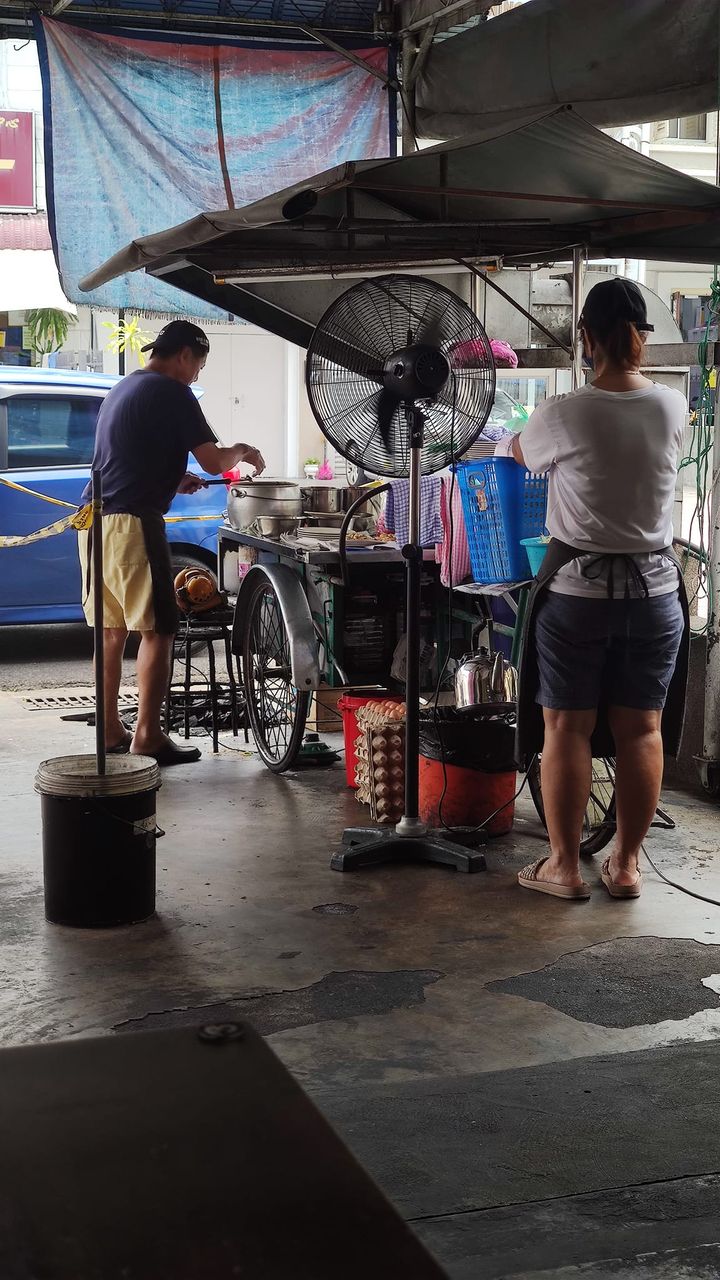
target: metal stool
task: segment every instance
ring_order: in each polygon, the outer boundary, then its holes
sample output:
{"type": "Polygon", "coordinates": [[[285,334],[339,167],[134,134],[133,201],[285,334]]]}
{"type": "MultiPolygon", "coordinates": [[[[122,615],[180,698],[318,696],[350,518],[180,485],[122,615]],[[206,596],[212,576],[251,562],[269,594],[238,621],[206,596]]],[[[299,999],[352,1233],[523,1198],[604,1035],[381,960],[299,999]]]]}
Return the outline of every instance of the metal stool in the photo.
{"type": "Polygon", "coordinates": [[[238,657],[234,666],[231,644],[232,610],[228,608],[199,615],[189,615],[183,622],[174,642],[173,656],[165,710],[166,731],[170,731],[173,710],[178,704],[182,712],[184,736],[186,740],[190,738],[190,722],[193,706],[207,699],[207,694],[194,691],[192,685],[192,645],[199,642],[206,644],[208,659],[208,684],[212,729],[213,753],[219,751],[219,715],[220,707],[216,674],[215,643],[222,642],[224,646],[230,708],[232,734],[237,737],[242,723],[245,741],[249,742],[240,661],[238,657]],[[175,662],[179,659],[184,661],[184,672],[182,684],[173,684],[175,662]]]}

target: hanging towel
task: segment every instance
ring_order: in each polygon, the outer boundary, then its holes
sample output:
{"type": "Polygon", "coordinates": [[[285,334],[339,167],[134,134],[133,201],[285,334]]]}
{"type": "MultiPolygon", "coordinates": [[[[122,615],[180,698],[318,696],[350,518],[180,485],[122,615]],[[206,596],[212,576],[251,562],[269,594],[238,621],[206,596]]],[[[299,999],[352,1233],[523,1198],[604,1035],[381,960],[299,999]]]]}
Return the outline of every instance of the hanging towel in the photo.
{"type": "MultiPolygon", "coordinates": [[[[430,547],[442,540],[443,529],[440,511],[440,503],[442,482],[440,476],[422,476],[421,483],[420,524],[420,546],[430,547]]],[[[409,541],[409,480],[403,479],[391,482],[391,489],[387,496],[384,514],[384,520],[387,531],[395,533],[396,540],[401,547],[409,541]]]]}
{"type": "Polygon", "coordinates": [[[453,484],[451,480],[443,479],[442,484],[440,511],[443,530],[442,540],[436,547],[436,561],[440,566],[440,578],[443,586],[458,585],[471,576],[471,567],[466,529],[464,518],[460,488],[457,481],[453,484]],[[452,490],[452,538],[451,535],[450,505],[452,490]]]}

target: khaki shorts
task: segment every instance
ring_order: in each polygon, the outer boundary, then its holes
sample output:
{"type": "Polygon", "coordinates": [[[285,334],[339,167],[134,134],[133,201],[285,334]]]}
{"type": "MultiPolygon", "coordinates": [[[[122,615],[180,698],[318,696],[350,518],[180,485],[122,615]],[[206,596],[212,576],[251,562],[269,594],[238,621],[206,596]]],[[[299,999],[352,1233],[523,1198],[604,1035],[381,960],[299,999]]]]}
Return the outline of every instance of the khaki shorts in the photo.
{"type": "MultiPolygon", "coordinates": [[[[155,512],[143,517],[127,514],[110,514],[102,516],[103,550],[103,627],[133,631],[153,631],[162,634],[174,634],[178,625],[178,611],[175,597],[169,549],[163,517],[155,512]]],[[[91,559],[93,530],[78,533],[83,591],[83,608],[88,625],[94,625],[94,608],[91,559]]]]}

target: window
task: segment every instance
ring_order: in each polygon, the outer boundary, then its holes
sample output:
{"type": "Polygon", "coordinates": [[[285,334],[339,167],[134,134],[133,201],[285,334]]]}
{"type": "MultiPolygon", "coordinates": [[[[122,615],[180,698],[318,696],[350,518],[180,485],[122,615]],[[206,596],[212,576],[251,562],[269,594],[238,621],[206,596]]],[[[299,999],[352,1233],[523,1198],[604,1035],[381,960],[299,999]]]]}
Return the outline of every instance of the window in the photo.
{"type": "Polygon", "coordinates": [[[10,469],[70,466],[89,466],[93,455],[96,423],[101,401],[96,397],[58,396],[23,396],[11,397],[5,401],[8,425],[8,465],[10,469]]]}
{"type": "Polygon", "coordinates": [[[656,140],[662,140],[666,139],[684,141],[695,141],[706,142],[708,135],[708,118],[706,114],[697,114],[686,117],[674,119],[656,125],[656,140]]]}

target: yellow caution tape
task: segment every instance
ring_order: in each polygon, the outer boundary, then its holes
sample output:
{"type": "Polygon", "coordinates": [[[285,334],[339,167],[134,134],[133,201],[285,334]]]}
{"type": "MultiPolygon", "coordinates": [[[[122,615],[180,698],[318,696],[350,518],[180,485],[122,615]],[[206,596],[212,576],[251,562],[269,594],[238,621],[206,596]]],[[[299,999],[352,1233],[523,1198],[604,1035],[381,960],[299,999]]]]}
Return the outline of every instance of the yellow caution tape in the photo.
{"type": "Polygon", "coordinates": [[[70,529],[81,530],[86,530],[90,528],[93,518],[93,511],[91,506],[87,505],[72,515],[58,520],[52,524],[27,535],[8,536],[0,535],[0,548],[24,546],[46,538],[58,535],[70,529]]]}
{"type": "Polygon", "coordinates": [[[29,495],[51,504],[71,509],[76,511],[76,504],[63,501],[38,492],[0,476],[0,483],[14,490],[25,493],[29,495]]]}
{"type": "Polygon", "coordinates": [[[166,523],[198,521],[219,520],[223,517],[218,513],[193,516],[165,516],[164,518],[166,523]]]}
{"type": "MultiPolygon", "coordinates": [[[[21,546],[65,532],[68,528],[87,529],[92,523],[92,507],[88,505],[77,511],[75,504],[60,500],[38,492],[16,482],[0,477],[0,484],[16,491],[21,492],[45,502],[72,510],[75,514],[28,535],[22,536],[0,536],[0,547],[21,546]]],[[[220,519],[219,513],[191,516],[165,516],[166,523],[207,521],[220,519]]]]}

